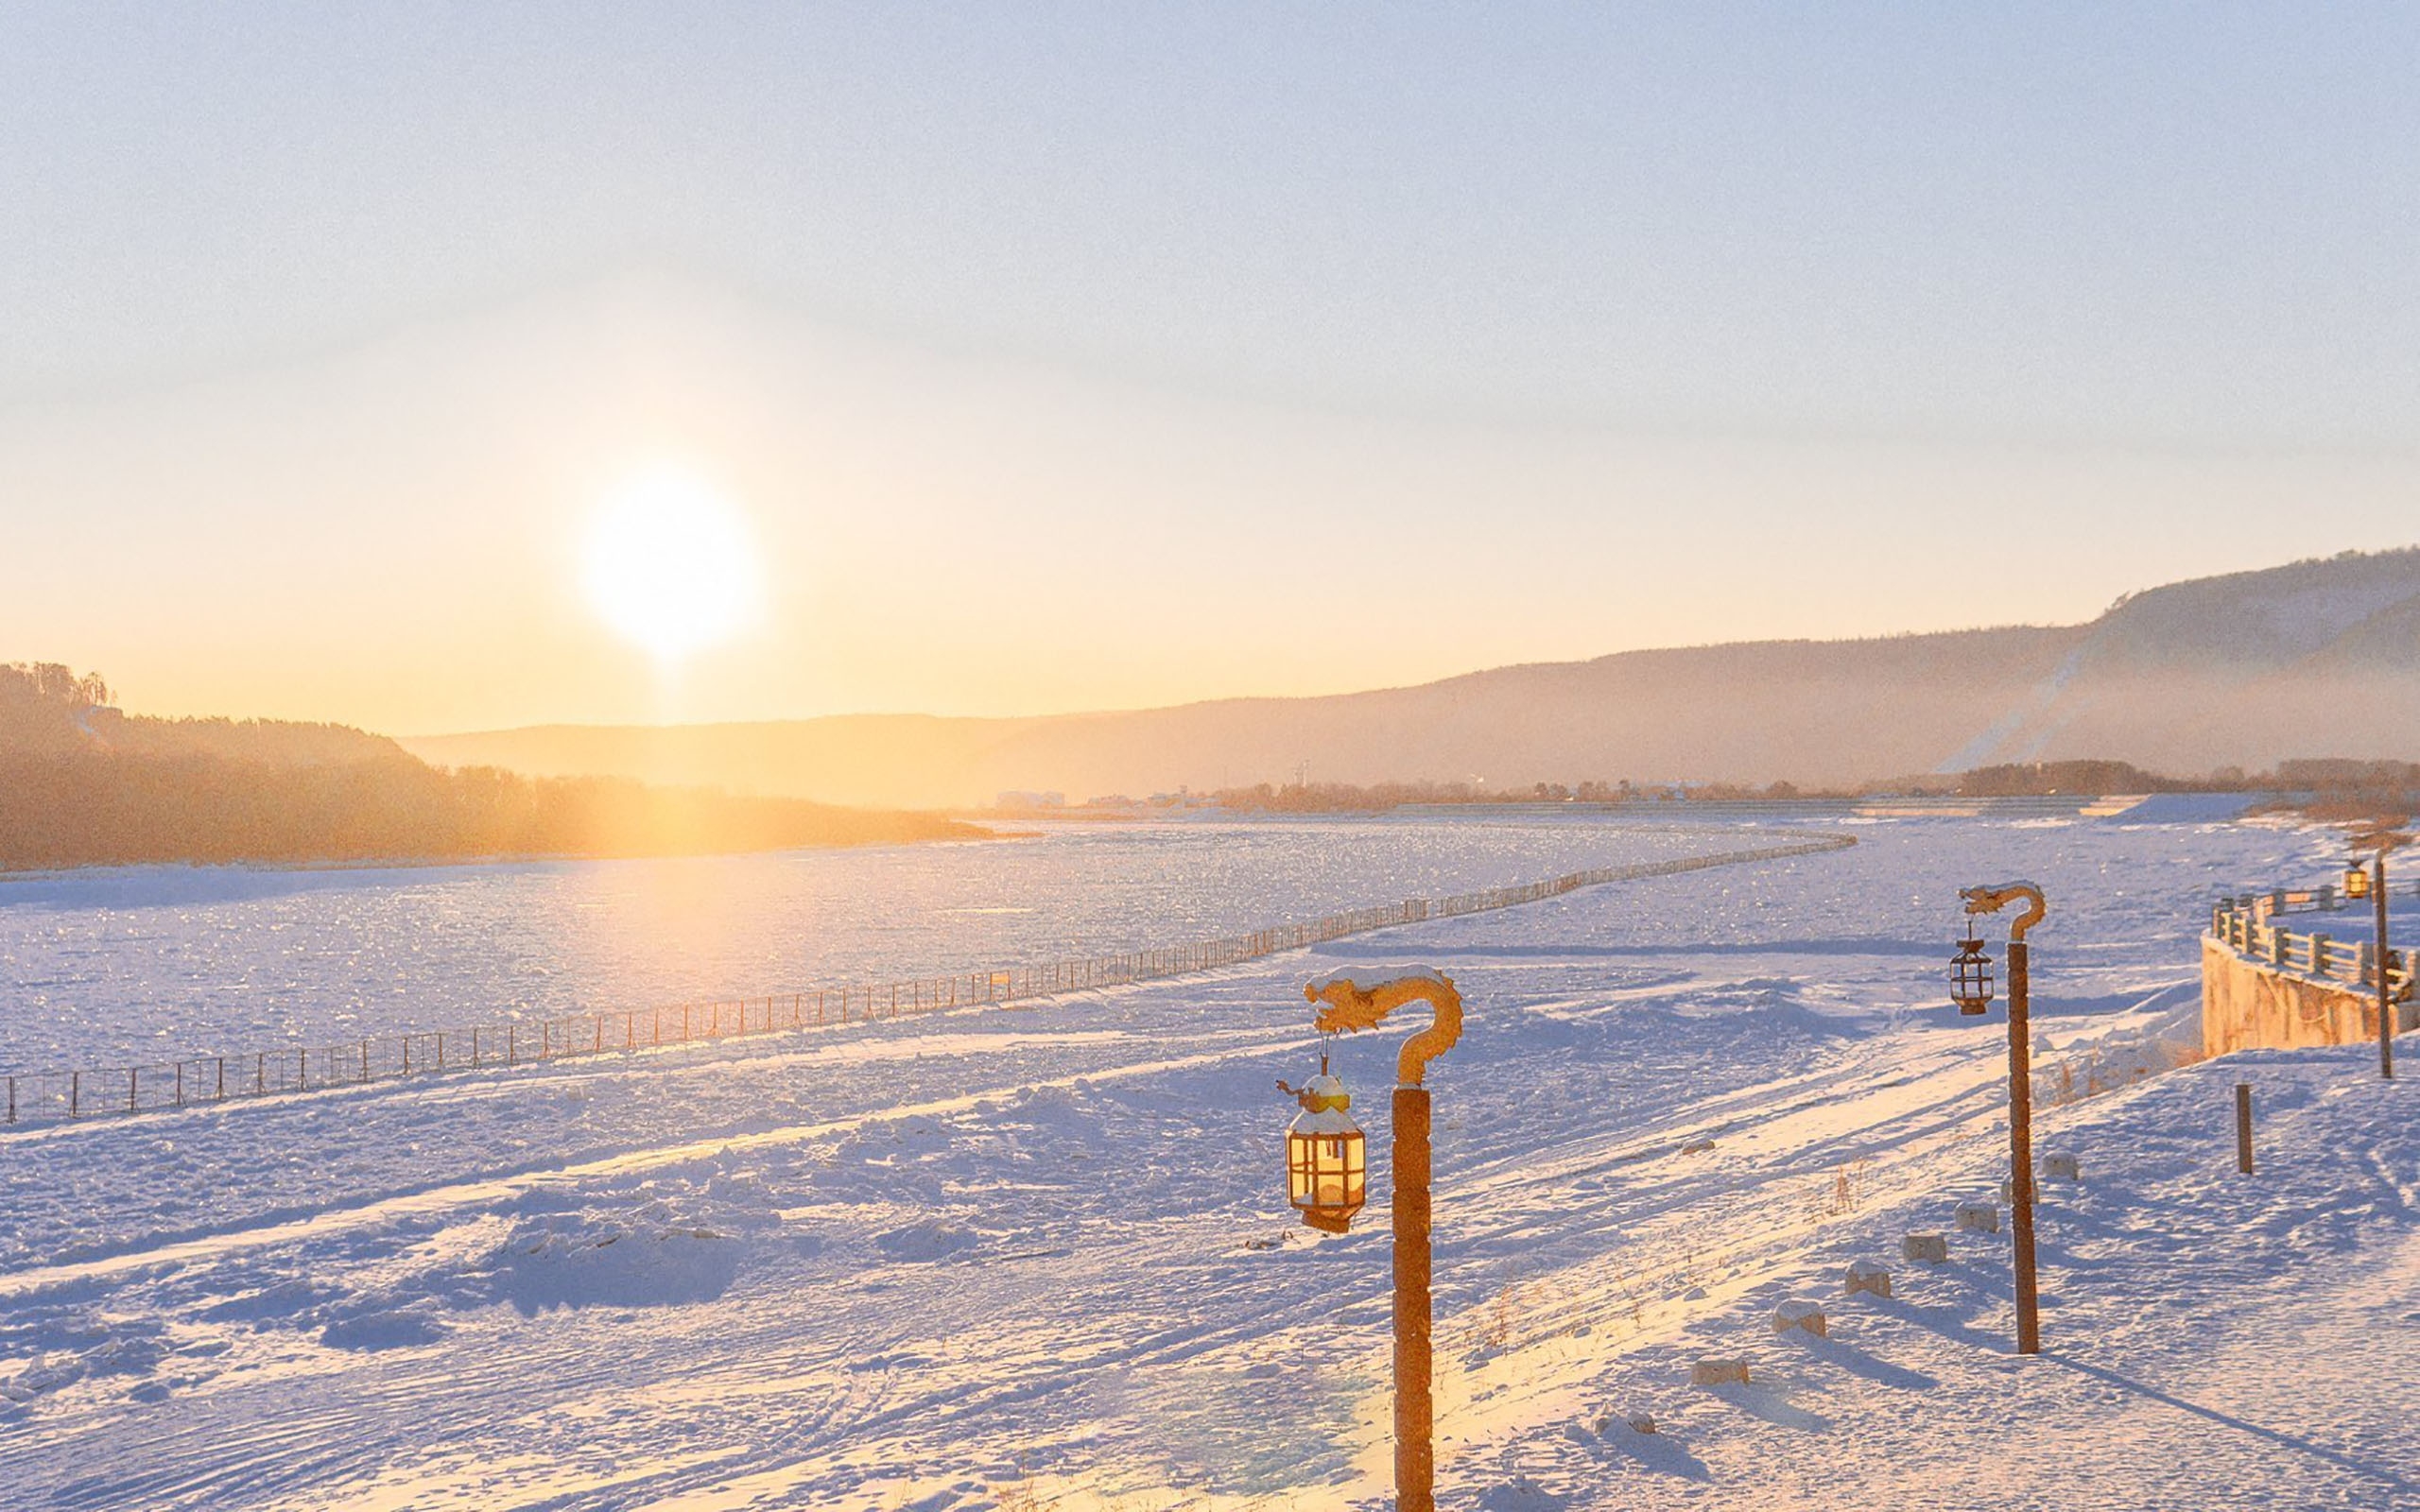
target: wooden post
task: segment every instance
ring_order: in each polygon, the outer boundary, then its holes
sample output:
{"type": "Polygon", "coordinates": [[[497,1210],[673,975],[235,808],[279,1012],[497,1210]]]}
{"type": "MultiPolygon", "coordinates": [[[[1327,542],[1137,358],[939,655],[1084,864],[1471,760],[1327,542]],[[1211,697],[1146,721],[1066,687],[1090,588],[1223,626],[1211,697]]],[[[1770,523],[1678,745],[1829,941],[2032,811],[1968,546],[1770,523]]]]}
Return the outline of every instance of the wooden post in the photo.
{"type": "Polygon", "coordinates": [[[2023,940],[2012,940],[2008,948],[2012,1174],[2013,1240],[2019,1354],[2034,1354],[2040,1351],[2036,1258],[2033,1227],[2034,1183],[2031,1143],[2030,992],[2029,946],[2023,940]]]}
{"type": "Polygon", "coordinates": [[[2374,872],[2372,892],[2375,904],[2377,974],[2377,1027],[2381,1078],[2394,1080],[2393,1048],[2394,1005],[2387,966],[2391,959],[2389,935],[2385,843],[2382,839],[2373,861],[2374,872]]]}
{"type": "Polygon", "coordinates": [[[1394,1279],[1395,1468],[1397,1512],[1434,1512],[1433,1402],[1431,1386],[1430,1100],[1426,1087],[1398,1087],[1393,1092],[1393,1192],[1392,1199],[1394,1279]]]}
{"type": "Polygon", "coordinates": [[[2238,1169],[2240,1174],[2253,1174],[2255,1167],[2253,1139],[2253,1117],[2252,1086],[2247,1082],[2238,1082],[2235,1088],[2235,1116],[2238,1169]]]}

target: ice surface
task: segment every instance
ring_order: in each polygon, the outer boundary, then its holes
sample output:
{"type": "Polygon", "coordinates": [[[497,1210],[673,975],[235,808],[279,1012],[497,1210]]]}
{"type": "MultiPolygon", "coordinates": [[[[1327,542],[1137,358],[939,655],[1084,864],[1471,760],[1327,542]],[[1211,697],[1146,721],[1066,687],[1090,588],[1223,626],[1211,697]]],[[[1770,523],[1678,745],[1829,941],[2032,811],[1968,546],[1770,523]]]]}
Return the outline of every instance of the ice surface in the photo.
{"type": "Polygon", "coordinates": [[[1710,847],[1699,829],[1512,814],[1448,824],[1379,818],[1040,826],[1035,839],[719,857],[345,870],[149,867],[0,880],[0,1072],[208,1055],[602,1008],[630,1009],[1063,959],[1199,939],[1378,902],[1533,881],[1564,871],[1699,853],[1710,847]]]}

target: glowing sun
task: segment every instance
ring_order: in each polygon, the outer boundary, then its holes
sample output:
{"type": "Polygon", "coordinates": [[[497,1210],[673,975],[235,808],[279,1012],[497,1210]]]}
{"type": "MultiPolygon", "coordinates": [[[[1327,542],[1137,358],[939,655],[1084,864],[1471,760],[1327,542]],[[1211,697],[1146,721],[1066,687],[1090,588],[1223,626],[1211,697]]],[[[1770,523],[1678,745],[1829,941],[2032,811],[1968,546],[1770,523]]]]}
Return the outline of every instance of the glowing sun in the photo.
{"type": "Polygon", "coordinates": [[[582,578],[592,608],[614,631],[667,666],[727,641],[750,626],[761,611],[764,582],[760,560],[746,520],[733,503],[701,480],[678,469],[660,468],[633,477],[604,497],[587,530],[582,578]]]}

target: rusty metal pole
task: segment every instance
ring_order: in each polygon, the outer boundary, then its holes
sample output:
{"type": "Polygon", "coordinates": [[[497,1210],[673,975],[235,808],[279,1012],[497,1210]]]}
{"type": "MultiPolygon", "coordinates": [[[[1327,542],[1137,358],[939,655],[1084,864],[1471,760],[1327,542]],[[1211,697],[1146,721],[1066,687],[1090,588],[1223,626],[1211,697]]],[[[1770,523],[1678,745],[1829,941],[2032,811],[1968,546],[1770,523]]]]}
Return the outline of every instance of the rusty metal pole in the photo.
{"type": "Polygon", "coordinates": [[[1430,1098],[1426,1087],[1397,1087],[1392,1098],[1392,1228],[1394,1281],[1395,1465],[1398,1512],[1433,1512],[1434,1454],[1431,1355],[1432,1307],[1430,1098]]]}
{"type": "Polygon", "coordinates": [[[2031,1133],[2030,1001],[2028,945],[2014,939],[2008,947],[2007,971],[2010,998],[2009,1035],[2012,1186],[2012,1222],[2018,1353],[2034,1354],[2040,1351],[2036,1253],[2033,1223],[2035,1192],[2031,1133]]]}
{"type": "Polygon", "coordinates": [[[2394,1005],[2389,966],[2390,953],[2385,843],[2381,842],[2373,861],[2373,897],[2375,909],[2376,943],[2374,964],[2377,985],[2378,1049],[2381,1077],[2392,1081],[2394,1075],[2393,1057],[2394,1005]]]}

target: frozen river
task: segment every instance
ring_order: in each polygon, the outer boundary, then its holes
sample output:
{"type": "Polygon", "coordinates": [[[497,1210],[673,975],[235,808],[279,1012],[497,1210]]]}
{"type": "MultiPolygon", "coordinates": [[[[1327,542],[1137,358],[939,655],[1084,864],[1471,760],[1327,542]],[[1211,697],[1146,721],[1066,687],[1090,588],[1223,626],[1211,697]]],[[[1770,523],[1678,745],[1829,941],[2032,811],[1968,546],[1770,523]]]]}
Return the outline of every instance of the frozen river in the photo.
{"type": "Polygon", "coordinates": [[[0,1072],[152,1059],[601,1008],[622,1009],[1076,957],[1203,938],[1356,907],[1730,848],[1740,842],[1701,827],[1597,815],[1520,813],[1409,818],[1040,825],[1030,836],[1001,841],[695,858],[340,870],[142,868],[0,880],[0,1072]]]}

